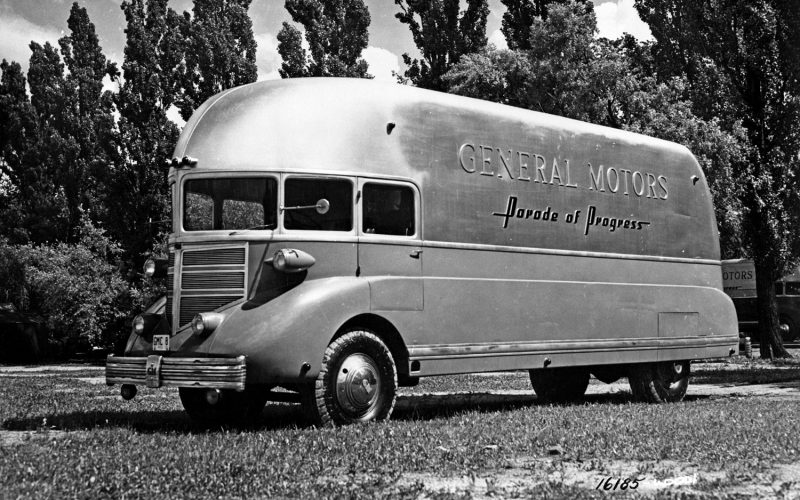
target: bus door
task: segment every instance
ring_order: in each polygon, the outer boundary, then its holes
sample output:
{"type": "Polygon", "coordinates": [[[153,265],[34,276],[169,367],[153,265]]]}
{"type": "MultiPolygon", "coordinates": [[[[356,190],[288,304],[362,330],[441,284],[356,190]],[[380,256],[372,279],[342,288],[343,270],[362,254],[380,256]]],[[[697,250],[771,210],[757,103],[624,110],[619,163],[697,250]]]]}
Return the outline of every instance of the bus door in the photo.
{"type": "Polygon", "coordinates": [[[413,184],[396,181],[388,181],[359,178],[357,208],[359,215],[358,274],[370,281],[370,309],[374,311],[423,311],[423,288],[421,276],[423,256],[421,244],[420,211],[420,194],[413,184]]]}

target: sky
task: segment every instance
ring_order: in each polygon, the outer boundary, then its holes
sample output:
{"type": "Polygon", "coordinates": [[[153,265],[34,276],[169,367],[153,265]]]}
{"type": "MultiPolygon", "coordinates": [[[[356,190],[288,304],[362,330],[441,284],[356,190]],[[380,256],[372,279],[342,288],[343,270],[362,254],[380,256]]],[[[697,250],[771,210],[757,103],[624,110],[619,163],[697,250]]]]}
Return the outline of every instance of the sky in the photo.
{"type": "MultiPolygon", "coordinates": [[[[27,70],[30,53],[28,46],[32,40],[42,44],[47,41],[57,46],[57,40],[67,33],[66,23],[73,0],[0,0],[0,59],[15,60],[27,70]]],[[[394,16],[399,10],[392,0],[365,0],[371,16],[369,47],[362,53],[376,79],[393,80],[392,71],[403,71],[401,54],[406,53],[417,53],[407,26],[400,23],[394,16]]],[[[277,35],[283,22],[291,20],[284,7],[284,0],[253,0],[249,11],[253,22],[253,29],[258,46],[257,59],[259,79],[279,78],[278,69],[282,63],[277,51],[277,35]]],[[[108,58],[121,64],[123,57],[125,19],[120,8],[121,0],[80,0],[79,4],[87,9],[91,21],[95,24],[102,48],[108,58]]],[[[627,31],[642,40],[651,38],[648,27],[639,18],[633,6],[633,0],[594,0],[600,36],[615,38],[627,31]]],[[[505,40],[500,30],[501,21],[505,8],[499,0],[489,0],[490,14],[487,23],[487,35],[491,43],[500,48],[505,48],[505,40]]],[[[170,0],[169,6],[177,11],[191,10],[192,0],[170,0]]]]}

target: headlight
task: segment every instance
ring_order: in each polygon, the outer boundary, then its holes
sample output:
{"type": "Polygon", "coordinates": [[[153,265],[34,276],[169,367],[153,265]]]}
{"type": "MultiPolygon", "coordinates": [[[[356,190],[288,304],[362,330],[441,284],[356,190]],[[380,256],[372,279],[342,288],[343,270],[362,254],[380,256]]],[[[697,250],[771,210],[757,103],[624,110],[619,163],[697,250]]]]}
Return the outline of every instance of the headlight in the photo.
{"type": "Polygon", "coordinates": [[[274,268],[278,271],[288,273],[295,273],[304,271],[314,265],[315,261],[314,257],[307,253],[301,250],[291,249],[281,249],[275,253],[272,260],[274,268]]]}
{"type": "Polygon", "coordinates": [[[133,321],[133,331],[138,335],[142,335],[144,331],[145,327],[145,321],[142,315],[137,315],[133,321]]]}
{"type": "Polygon", "coordinates": [[[156,262],[152,259],[147,259],[143,267],[143,272],[146,277],[151,277],[155,274],[156,270],[156,262]]]}
{"type": "Polygon", "coordinates": [[[192,328],[194,334],[198,335],[202,335],[205,331],[205,325],[201,313],[194,316],[191,324],[192,328]]]}
{"type": "Polygon", "coordinates": [[[194,335],[205,336],[214,331],[221,322],[223,318],[219,313],[198,313],[193,319],[191,324],[194,335]]]}

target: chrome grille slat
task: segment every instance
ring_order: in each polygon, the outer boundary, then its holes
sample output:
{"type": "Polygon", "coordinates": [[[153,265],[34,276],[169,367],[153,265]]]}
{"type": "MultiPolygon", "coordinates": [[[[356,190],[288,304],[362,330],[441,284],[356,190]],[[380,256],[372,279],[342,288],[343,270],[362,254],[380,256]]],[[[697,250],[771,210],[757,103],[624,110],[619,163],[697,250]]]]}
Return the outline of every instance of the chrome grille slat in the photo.
{"type": "Polygon", "coordinates": [[[218,296],[182,297],[181,302],[179,319],[181,325],[188,324],[197,313],[212,311],[241,298],[243,295],[226,295],[224,296],[218,296]]]}
{"type": "Polygon", "coordinates": [[[189,266],[210,265],[220,264],[245,265],[245,248],[236,248],[214,249],[185,251],[183,255],[183,267],[189,266]]]}
{"type": "Polygon", "coordinates": [[[197,273],[184,273],[182,277],[181,288],[187,290],[208,289],[240,289],[244,288],[244,271],[237,272],[219,272],[197,273]]]}

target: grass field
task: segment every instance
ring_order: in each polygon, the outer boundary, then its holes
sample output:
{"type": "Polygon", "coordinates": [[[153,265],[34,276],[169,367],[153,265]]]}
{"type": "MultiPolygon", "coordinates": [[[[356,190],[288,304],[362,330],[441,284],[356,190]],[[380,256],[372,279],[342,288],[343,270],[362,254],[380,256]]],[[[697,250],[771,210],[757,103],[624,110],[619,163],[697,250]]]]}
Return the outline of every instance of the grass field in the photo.
{"type": "MultiPolygon", "coordinates": [[[[133,402],[122,401],[116,387],[106,387],[99,368],[80,368],[76,371],[0,372],[0,497],[102,498],[265,497],[322,498],[602,497],[615,496],[699,497],[800,496],[800,398],[719,396],[690,398],[684,403],[658,406],[632,403],[627,392],[593,394],[581,405],[549,406],[536,403],[525,373],[460,376],[423,380],[418,387],[403,390],[391,422],[326,430],[304,427],[297,405],[269,404],[257,426],[245,429],[207,430],[193,427],[181,409],[176,389],[142,390],[133,402]],[[627,491],[595,489],[605,477],[610,477],[609,487],[629,479],[627,491]],[[637,490],[630,490],[631,479],[636,479],[637,490]]],[[[734,363],[694,366],[696,383],[790,382],[800,380],[800,368],[795,363],[781,366],[739,361],[734,363]]]]}

